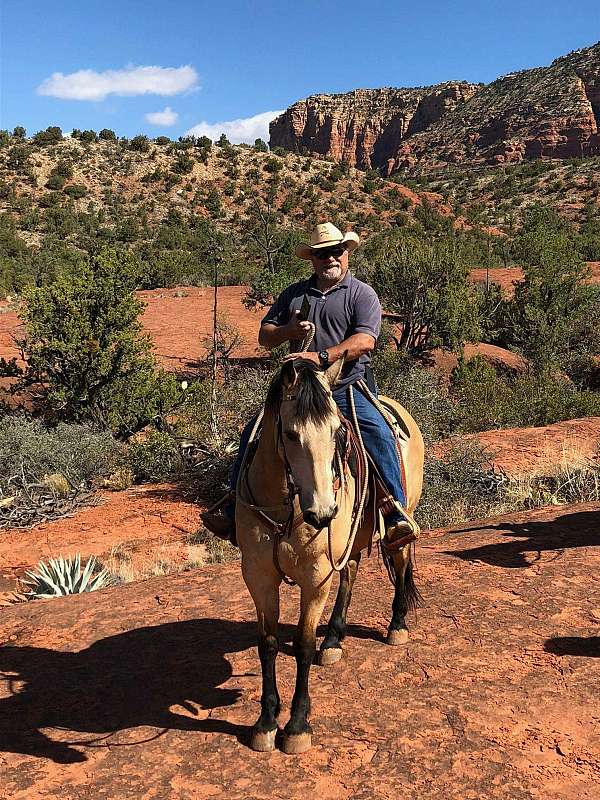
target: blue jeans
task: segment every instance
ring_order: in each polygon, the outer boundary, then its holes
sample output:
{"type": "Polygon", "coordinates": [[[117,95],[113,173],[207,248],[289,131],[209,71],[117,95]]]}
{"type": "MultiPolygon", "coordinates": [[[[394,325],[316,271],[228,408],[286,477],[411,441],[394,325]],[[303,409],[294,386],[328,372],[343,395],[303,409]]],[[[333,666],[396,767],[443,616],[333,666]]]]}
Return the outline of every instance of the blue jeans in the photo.
{"type": "MultiPolygon", "coordinates": [[[[375,407],[358,389],[354,388],[354,400],[357,418],[365,447],[377,466],[389,492],[398,501],[402,507],[406,509],[406,499],[403,491],[399,461],[393,434],[380,413],[375,407]]],[[[230,474],[230,487],[235,489],[243,455],[245,451],[256,416],[246,426],[241,435],[239,452],[230,474]]],[[[347,388],[345,387],[333,393],[333,397],[343,415],[347,418],[351,418],[347,397],[347,388]]],[[[385,517],[386,524],[392,523],[402,519],[397,511],[385,517]]],[[[224,508],[226,512],[233,510],[232,506],[224,508]]]]}

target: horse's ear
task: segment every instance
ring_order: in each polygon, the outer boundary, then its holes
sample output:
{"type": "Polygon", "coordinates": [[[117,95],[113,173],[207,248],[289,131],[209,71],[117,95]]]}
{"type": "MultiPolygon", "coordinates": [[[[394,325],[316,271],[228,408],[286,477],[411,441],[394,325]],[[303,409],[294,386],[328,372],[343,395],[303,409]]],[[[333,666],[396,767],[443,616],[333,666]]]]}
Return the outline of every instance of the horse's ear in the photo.
{"type": "Polygon", "coordinates": [[[282,379],[284,388],[289,388],[295,384],[297,380],[297,372],[293,361],[285,361],[282,367],[282,379]]]}
{"type": "Polygon", "coordinates": [[[337,382],[341,374],[347,355],[347,351],[344,351],[342,357],[333,363],[325,372],[325,376],[328,382],[330,387],[333,388],[337,382]]]}

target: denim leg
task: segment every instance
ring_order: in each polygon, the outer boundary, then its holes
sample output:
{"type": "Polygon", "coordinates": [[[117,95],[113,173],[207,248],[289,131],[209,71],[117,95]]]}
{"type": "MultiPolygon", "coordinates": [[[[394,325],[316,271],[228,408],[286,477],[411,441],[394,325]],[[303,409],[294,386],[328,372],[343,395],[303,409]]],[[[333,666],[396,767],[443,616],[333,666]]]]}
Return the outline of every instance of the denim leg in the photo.
{"type": "MultiPolygon", "coordinates": [[[[358,422],[366,450],[376,463],[390,493],[400,504],[405,509],[406,499],[403,491],[400,468],[394,437],[386,422],[380,413],[370,401],[356,389],[353,389],[354,401],[358,422]]],[[[346,418],[351,419],[351,415],[347,397],[347,388],[333,393],[334,399],[343,414],[346,418]]],[[[398,521],[401,517],[398,512],[386,516],[386,522],[398,521]]]]}

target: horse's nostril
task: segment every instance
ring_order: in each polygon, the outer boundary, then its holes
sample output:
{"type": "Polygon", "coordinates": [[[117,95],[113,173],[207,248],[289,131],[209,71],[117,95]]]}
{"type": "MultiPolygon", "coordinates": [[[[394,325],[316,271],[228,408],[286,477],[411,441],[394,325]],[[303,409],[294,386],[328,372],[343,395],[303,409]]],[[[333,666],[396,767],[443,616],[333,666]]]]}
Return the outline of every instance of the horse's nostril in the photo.
{"type": "Polygon", "coordinates": [[[330,513],[319,516],[313,511],[305,511],[303,515],[305,522],[318,530],[328,526],[337,513],[338,509],[337,503],[332,508],[330,513]]]}

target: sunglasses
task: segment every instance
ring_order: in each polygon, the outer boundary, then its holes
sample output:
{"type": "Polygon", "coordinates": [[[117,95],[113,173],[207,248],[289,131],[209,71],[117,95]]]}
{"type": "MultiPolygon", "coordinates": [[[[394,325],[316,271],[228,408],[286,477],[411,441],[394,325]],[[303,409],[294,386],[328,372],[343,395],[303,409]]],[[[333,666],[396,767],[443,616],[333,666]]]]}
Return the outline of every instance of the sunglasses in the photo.
{"type": "Polygon", "coordinates": [[[332,247],[315,250],[313,251],[313,255],[319,260],[327,260],[331,256],[337,259],[343,255],[346,248],[342,246],[336,246],[332,247]]]}

